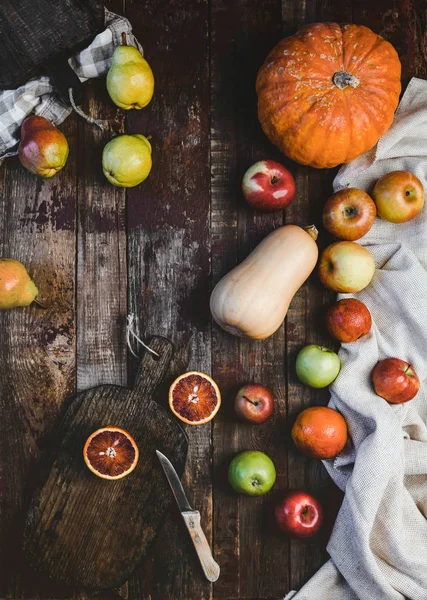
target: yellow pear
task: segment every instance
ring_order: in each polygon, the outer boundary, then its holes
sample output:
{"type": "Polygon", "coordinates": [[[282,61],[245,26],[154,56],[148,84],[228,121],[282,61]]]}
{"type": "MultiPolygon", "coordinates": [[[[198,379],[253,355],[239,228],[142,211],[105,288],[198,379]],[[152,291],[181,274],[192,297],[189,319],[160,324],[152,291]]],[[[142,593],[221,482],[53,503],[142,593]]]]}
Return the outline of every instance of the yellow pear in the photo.
{"type": "Polygon", "coordinates": [[[134,109],[141,109],[149,103],[153,95],[154,89],[154,77],[151,69],[148,63],[136,47],[124,45],[116,48],[113,55],[112,63],[107,75],[107,90],[112,100],[116,105],[125,110],[134,109]]]}
{"type": "Polygon", "coordinates": [[[139,184],[147,178],[151,170],[152,165],[151,150],[151,145],[147,138],[139,133],[132,135],[122,135],[118,136],[107,143],[103,151],[102,160],[103,172],[107,179],[114,185],[121,187],[133,187],[139,184]]]}
{"type": "Polygon", "coordinates": [[[9,258],[0,258],[0,309],[9,309],[19,307],[28,306],[34,301],[38,294],[38,290],[29,275],[24,265],[17,260],[9,258]]]}

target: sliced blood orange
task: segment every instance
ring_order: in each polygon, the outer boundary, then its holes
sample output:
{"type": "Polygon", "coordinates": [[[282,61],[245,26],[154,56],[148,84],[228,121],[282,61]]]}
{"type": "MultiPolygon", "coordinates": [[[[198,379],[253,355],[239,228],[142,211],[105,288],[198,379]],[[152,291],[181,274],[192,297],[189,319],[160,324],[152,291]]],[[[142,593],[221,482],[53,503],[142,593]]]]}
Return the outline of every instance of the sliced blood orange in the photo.
{"type": "Polygon", "coordinates": [[[219,388],[213,379],[204,373],[196,372],[188,372],[178,377],[172,384],[169,391],[169,405],[172,411],[179,419],[188,424],[193,425],[200,425],[208,422],[215,416],[219,409],[221,404],[221,396],[219,388]]]}
{"type": "Polygon", "coordinates": [[[85,462],[88,468],[96,475],[101,478],[112,480],[123,478],[134,470],[138,461],[139,455],[139,451],[135,441],[131,435],[123,429],[113,426],[109,426],[99,429],[90,435],[84,447],[83,453],[85,462]]]}

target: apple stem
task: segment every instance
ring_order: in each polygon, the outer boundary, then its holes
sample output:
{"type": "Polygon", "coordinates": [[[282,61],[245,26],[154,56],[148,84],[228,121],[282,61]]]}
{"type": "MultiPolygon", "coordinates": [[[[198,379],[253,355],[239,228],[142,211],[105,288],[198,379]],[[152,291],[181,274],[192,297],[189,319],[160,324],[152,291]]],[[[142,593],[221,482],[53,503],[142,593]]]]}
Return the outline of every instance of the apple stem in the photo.
{"type": "Polygon", "coordinates": [[[126,33],[124,32],[122,32],[122,44],[123,46],[127,46],[127,42],[126,33]]]}
{"type": "Polygon", "coordinates": [[[257,401],[253,401],[246,397],[247,396],[242,396],[244,399],[255,406],[259,405],[257,401]]]}

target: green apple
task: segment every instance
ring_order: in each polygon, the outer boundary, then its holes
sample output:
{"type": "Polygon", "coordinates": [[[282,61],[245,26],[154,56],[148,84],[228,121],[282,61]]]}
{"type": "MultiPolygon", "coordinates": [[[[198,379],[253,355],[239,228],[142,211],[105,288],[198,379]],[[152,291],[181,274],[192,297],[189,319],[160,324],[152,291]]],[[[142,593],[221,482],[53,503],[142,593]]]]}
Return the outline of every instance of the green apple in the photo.
{"type": "Polygon", "coordinates": [[[258,451],[245,451],[235,456],[230,464],[228,472],[228,479],[230,484],[237,493],[252,496],[259,496],[268,492],[274,485],[276,478],[276,470],[273,462],[265,453],[258,451]]]}
{"type": "Polygon", "coordinates": [[[334,352],[324,347],[317,345],[311,344],[304,347],[299,353],[296,360],[296,369],[297,375],[301,382],[314,388],[323,388],[331,384],[337,377],[341,368],[341,363],[338,355],[334,352]]]}
{"type": "Polygon", "coordinates": [[[151,170],[152,164],[150,143],[146,137],[140,134],[122,135],[118,136],[107,143],[103,151],[102,160],[103,172],[107,179],[114,185],[120,187],[133,187],[139,184],[147,178],[151,170]]]}

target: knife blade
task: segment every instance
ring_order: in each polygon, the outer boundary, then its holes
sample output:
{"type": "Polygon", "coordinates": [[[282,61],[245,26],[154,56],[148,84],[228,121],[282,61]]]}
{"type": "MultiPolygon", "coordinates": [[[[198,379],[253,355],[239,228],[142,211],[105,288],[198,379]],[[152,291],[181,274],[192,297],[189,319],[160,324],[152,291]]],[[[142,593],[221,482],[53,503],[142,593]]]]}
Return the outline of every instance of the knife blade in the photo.
{"type": "Polygon", "coordinates": [[[172,491],[181,513],[183,512],[192,511],[193,509],[189,503],[180,480],[172,464],[166,456],[162,453],[156,449],[156,452],[167,479],[172,491]]]}
{"type": "Polygon", "coordinates": [[[161,451],[155,450],[164,472],[188,530],[205,575],[209,582],[216,582],[220,573],[220,567],[213,558],[209,544],[201,526],[200,517],[200,512],[192,508],[187,498],[179,477],[169,459],[161,451]]]}

